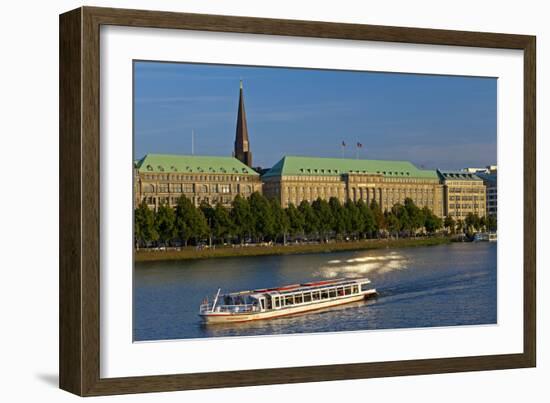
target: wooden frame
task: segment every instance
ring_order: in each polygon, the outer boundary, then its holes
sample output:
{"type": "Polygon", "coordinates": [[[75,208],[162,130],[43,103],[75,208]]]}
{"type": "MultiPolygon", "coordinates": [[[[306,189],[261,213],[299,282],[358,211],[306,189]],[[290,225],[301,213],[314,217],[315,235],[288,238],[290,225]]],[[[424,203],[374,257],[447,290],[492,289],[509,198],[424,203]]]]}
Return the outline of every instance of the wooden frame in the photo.
{"type": "Polygon", "coordinates": [[[536,79],[536,42],[533,36],[317,22],[100,8],[84,7],[60,15],[60,318],[60,388],[82,396],[286,383],[334,380],[531,367],[536,366],[536,290],[535,286],[536,264],[536,149],[535,145],[536,79]],[[99,257],[99,200],[100,183],[99,160],[99,29],[101,25],[114,25],[327,38],[514,49],[524,50],[524,352],[516,354],[335,365],[119,378],[100,378],[99,257]]]}

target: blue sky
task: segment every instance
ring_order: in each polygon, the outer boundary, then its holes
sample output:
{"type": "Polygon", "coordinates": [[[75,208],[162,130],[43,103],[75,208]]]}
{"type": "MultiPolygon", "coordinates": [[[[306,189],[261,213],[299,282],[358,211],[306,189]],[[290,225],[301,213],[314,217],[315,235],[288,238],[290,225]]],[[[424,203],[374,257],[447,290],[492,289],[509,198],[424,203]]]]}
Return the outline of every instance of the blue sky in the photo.
{"type": "Polygon", "coordinates": [[[191,131],[195,130],[195,155],[231,155],[234,141],[240,79],[243,80],[248,127],[255,166],[270,167],[285,155],[341,157],[341,142],[346,141],[346,157],[356,158],[355,143],[363,143],[358,158],[407,160],[426,168],[458,169],[469,166],[484,166],[496,163],[496,116],[497,79],[489,78],[275,68],[170,63],[134,62],[134,154],[137,159],[148,153],[191,154],[191,131]]]}

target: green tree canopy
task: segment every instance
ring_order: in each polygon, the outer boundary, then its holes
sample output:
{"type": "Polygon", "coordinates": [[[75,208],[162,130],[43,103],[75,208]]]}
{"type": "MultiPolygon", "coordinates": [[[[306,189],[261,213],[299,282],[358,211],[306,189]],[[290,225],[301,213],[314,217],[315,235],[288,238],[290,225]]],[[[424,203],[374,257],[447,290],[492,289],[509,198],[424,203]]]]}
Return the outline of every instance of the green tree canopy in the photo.
{"type": "Polygon", "coordinates": [[[271,213],[273,217],[273,232],[276,238],[277,237],[283,236],[283,241],[286,245],[286,235],[288,234],[290,226],[290,222],[288,217],[285,211],[281,206],[277,199],[270,199],[271,209],[271,213]]]}
{"type": "Polygon", "coordinates": [[[422,214],[424,217],[424,227],[428,233],[433,233],[441,229],[443,225],[442,219],[434,214],[427,206],[422,208],[422,214]]]}
{"type": "Polygon", "coordinates": [[[197,241],[207,236],[209,232],[209,227],[205,216],[202,211],[194,206],[190,199],[182,195],[178,199],[175,211],[175,228],[177,236],[186,244],[191,239],[195,239],[197,241]]]}
{"type": "Polygon", "coordinates": [[[339,199],[335,197],[331,197],[328,202],[330,210],[330,215],[331,221],[330,228],[335,234],[337,238],[344,234],[348,232],[351,226],[347,212],[340,203],[339,199]]]}
{"type": "Polygon", "coordinates": [[[456,223],[452,216],[448,215],[447,217],[446,215],[444,222],[444,226],[450,233],[454,234],[455,232],[456,223]]]}
{"type": "Polygon", "coordinates": [[[154,213],[151,209],[150,210],[144,199],[135,211],[134,216],[135,226],[134,230],[134,234],[137,245],[140,243],[146,244],[149,242],[154,242],[158,240],[158,233],[156,229],[154,213]]]}
{"type": "Polygon", "coordinates": [[[497,218],[493,215],[488,215],[486,221],[487,229],[492,232],[497,231],[497,218]]]}
{"type": "Polygon", "coordinates": [[[377,229],[374,215],[372,209],[362,200],[360,200],[356,203],[359,214],[360,226],[359,231],[364,234],[369,236],[373,234],[377,229]]]}
{"type": "Polygon", "coordinates": [[[233,228],[235,233],[239,238],[242,243],[245,237],[253,235],[252,234],[254,224],[249,202],[248,203],[248,199],[244,198],[239,195],[237,195],[232,203],[232,208],[230,214],[231,219],[233,224],[233,228]]]}
{"type": "Polygon", "coordinates": [[[234,227],[231,218],[229,210],[225,207],[219,203],[218,203],[214,209],[211,224],[212,232],[215,237],[222,240],[222,242],[233,234],[234,227]]]}
{"type": "Polygon", "coordinates": [[[275,232],[275,220],[271,209],[271,205],[267,198],[258,192],[254,192],[249,199],[250,209],[254,225],[253,228],[253,232],[255,236],[262,240],[266,237],[274,238],[275,232]]]}
{"type": "Polygon", "coordinates": [[[176,236],[175,217],[174,210],[165,204],[161,204],[158,208],[155,217],[155,226],[159,236],[159,240],[166,243],[174,239],[176,236]]]}
{"type": "Polygon", "coordinates": [[[304,231],[306,235],[310,236],[319,233],[319,220],[311,205],[305,200],[300,203],[298,208],[301,213],[303,217],[304,223],[304,231]]]}
{"type": "Polygon", "coordinates": [[[318,198],[312,203],[312,207],[317,217],[319,233],[326,239],[329,232],[331,231],[333,222],[333,217],[330,206],[326,200],[318,198]]]}
{"type": "Polygon", "coordinates": [[[295,236],[301,234],[303,234],[305,225],[304,218],[301,212],[294,204],[290,203],[286,210],[286,214],[288,218],[289,224],[289,231],[290,235],[295,236]]]}

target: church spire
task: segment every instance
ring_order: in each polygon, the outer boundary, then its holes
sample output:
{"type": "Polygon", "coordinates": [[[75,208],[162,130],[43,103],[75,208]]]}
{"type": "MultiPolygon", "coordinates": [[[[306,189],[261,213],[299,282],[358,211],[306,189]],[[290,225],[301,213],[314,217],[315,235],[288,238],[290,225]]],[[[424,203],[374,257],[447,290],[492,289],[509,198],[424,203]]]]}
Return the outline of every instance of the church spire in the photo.
{"type": "Polygon", "coordinates": [[[240,84],[239,100],[236,131],[236,136],[234,146],[234,156],[248,166],[252,167],[252,154],[250,150],[249,139],[244,103],[243,88],[243,84],[241,79],[240,84]]]}

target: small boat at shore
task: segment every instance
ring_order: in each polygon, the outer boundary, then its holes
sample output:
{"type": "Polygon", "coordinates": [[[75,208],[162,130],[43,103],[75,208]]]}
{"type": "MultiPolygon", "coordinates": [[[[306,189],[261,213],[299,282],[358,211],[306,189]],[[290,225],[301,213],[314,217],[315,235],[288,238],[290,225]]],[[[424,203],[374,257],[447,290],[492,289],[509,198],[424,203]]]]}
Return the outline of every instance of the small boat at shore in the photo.
{"type": "Polygon", "coordinates": [[[206,324],[246,322],[256,320],[273,318],[301,313],[340,305],[363,300],[377,294],[376,289],[370,287],[370,281],[366,278],[358,279],[339,279],[288,285],[286,286],[221,294],[220,288],[211,303],[206,298],[200,306],[199,314],[206,324]]]}

